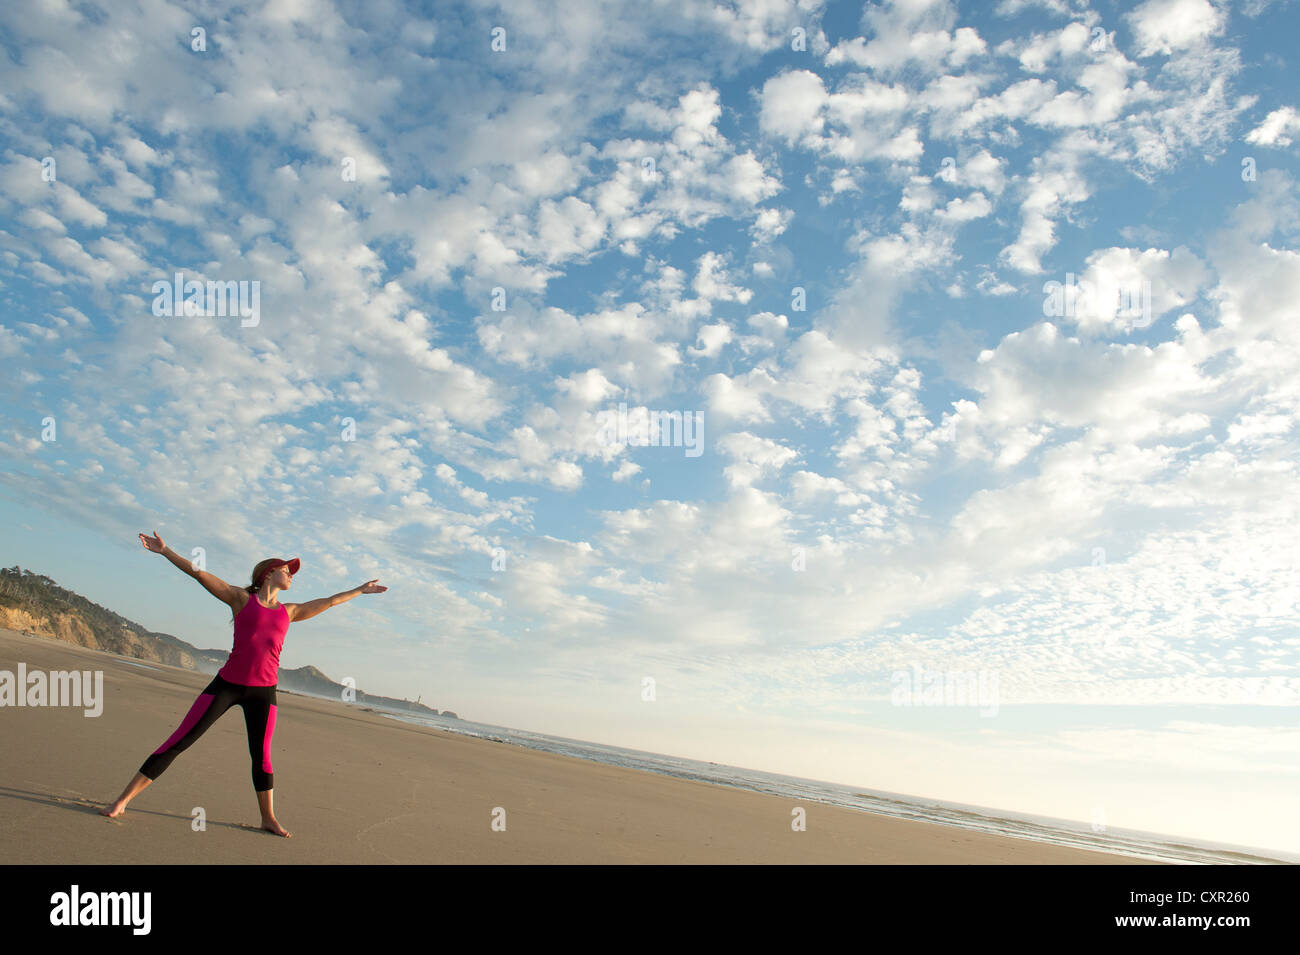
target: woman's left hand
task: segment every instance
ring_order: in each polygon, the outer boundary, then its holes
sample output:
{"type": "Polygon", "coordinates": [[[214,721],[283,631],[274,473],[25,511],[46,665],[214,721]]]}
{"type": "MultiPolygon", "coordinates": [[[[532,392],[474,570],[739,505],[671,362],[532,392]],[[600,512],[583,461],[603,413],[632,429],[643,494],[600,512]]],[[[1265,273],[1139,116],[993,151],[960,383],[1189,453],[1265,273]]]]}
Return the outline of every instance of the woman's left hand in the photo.
{"type": "Polygon", "coordinates": [[[369,581],[362,585],[361,589],[361,593],[366,594],[384,593],[389,588],[378,584],[377,579],[369,581]]]}

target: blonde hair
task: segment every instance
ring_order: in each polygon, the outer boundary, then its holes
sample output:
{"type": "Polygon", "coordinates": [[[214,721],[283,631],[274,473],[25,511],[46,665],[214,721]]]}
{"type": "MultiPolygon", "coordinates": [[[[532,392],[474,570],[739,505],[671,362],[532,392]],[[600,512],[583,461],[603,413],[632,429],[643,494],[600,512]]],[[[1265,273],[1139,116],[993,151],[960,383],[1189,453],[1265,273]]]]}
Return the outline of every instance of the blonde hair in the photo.
{"type": "Polygon", "coordinates": [[[260,585],[259,578],[267,566],[276,560],[276,558],[266,558],[255,565],[250,578],[251,582],[249,586],[245,588],[249,593],[254,593],[260,585]]]}
{"type": "MultiPolygon", "coordinates": [[[[276,560],[276,558],[267,558],[258,562],[254,567],[250,576],[250,584],[243,588],[246,592],[250,594],[250,599],[257,599],[251,597],[259,588],[260,582],[259,578],[267,566],[276,560]]],[[[232,625],[235,618],[235,612],[232,607],[232,615],[231,619],[232,625]]]]}

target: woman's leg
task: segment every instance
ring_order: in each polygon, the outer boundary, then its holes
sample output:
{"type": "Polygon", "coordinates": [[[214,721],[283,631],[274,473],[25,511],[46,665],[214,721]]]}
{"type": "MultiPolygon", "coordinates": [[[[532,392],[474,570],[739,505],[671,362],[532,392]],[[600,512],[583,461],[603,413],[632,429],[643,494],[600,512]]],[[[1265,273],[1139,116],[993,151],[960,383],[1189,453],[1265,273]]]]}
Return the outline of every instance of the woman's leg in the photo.
{"type": "Polygon", "coordinates": [[[144,763],[115,802],[99,811],[104,815],[115,818],[123,813],[127,804],[165,770],[178,753],[189,747],[234,701],[233,685],[216,676],[195,701],[177,729],[144,763]]]}
{"type": "Polygon", "coordinates": [[[288,838],[291,834],[283,828],[275,818],[273,808],[273,769],[270,752],[277,711],[275,686],[267,687],[248,687],[240,701],[244,713],[252,767],[252,777],[259,804],[263,829],[288,838]]]}
{"type": "Polygon", "coordinates": [[[122,814],[128,802],[146,788],[153,781],[138,771],[133,778],[115,802],[110,805],[99,810],[100,814],[111,817],[115,817],[122,814]]]}
{"type": "Polygon", "coordinates": [[[284,829],[274,818],[273,805],[273,790],[267,790],[257,792],[259,807],[262,817],[262,827],[268,831],[287,838],[291,837],[291,833],[284,829]]]}
{"type": "Polygon", "coordinates": [[[176,730],[141,766],[140,773],[154,781],[164,772],[179,753],[185,750],[215,723],[218,718],[237,701],[240,688],[217,676],[199,696],[176,730]]]}

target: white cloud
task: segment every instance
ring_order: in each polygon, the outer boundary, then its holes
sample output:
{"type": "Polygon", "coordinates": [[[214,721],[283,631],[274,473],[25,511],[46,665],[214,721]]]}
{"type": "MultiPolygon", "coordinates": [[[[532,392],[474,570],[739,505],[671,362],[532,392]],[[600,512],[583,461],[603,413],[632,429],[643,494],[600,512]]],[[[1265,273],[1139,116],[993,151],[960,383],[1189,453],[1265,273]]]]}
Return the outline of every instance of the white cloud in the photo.
{"type": "Polygon", "coordinates": [[[1173,250],[1154,249],[1141,250],[1115,247],[1095,251],[1088,256],[1085,269],[1072,283],[1065,279],[1044,284],[1044,315],[1076,324],[1082,332],[1093,334],[1124,332],[1150,326],[1171,310],[1185,308],[1193,302],[1208,279],[1208,271],[1198,257],[1183,246],[1173,250]]]}
{"type": "Polygon", "coordinates": [[[700,346],[687,349],[692,355],[705,358],[714,358],[721,352],[722,348],[732,340],[732,332],[730,326],[723,323],[700,327],[697,340],[700,346]]]}
{"type": "Polygon", "coordinates": [[[1221,32],[1226,21],[1226,12],[1207,0],[1146,0],[1127,16],[1139,43],[1138,55],[1144,57],[1159,54],[1170,54],[1177,50],[1184,49],[1221,32]]]}
{"type": "Polygon", "coordinates": [[[724,475],[733,487],[749,486],[762,477],[779,471],[798,458],[798,452],[771,439],[760,437],[748,432],[741,431],[725,435],[716,442],[719,449],[734,462],[724,469],[724,475]]]}
{"type": "Polygon", "coordinates": [[[1016,240],[1001,251],[1000,259],[1008,266],[1023,273],[1042,272],[1041,257],[1056,245],[1057,238],[1054,220],[1065,209],[1087,200],[1093,194],[1079,168],[1081,156],[1079,147],[1065,146],[1045,156],[1037,156],[1033,161],[1033,171],[1025,180],[1021,205],[1021,230],[1016,240]]]}
{"type": "Polygon", "coordinates": [[[830,66],[848,62],[876,71],[888,73],[910,66],[928,71],[937,71],[945,67],[958,68],[985,51],[987,45],[973,28],[963,27],[953,30],[956,14],[955,7],[946,0],[930,0],[926,2],[899,2],[889,0],[878,6],[867,6],[862,15],[864,31],[872,36],[870,42],[861,37],[841,41],[826,54],[826,61],[830,66]]]}
{"type": "Polygon", "coordinates": [[[1300,115],[1294,107],[1286,106],[1274,110],[1267,115],[1260,125],[1247,134],[1246,141],[1250,143],[1268,146],[1290,146],[1292,142],[1291,133],[1300,133],[1300,115]]]}
{"type": "MultiPolygon", "coordinates": [[[[240,502],[275,502],[333,574],[395,572],[393,618],[361,617],[366,632],[417,634],[459,661],[486,650],[544,682],[565,666],[591,685],[612,685],[646,660],[664,661],[679,693],[712,680],[709,705],[789,705],[855,714],[884,668],[929,652],[1003,673],[1009,701],[1228,703],[1244,692],[1283,706],[1294,702],[1296,427],[1300,409],[1300,259],[1290,246],[1298,213],[1290,179],[1266,168],[1232,216],[1212,189],[1203,206],[1222,232],[1208,239],[1183,208],[1143,230],[1089,244],[1118,207],[1188,157],[1211,160],[1225,143],[1289,146],[1298,124],[1287,106],[1242,133],[1241,55],[1221,42],[1222,6],[1146,2],[1130,18],[1141,57],[1170,52],[1168,62],[1129,62],[1096,11],[1056,0],[1002,0],[1002,15],[1027,14],[992,51],[950,2],[869,4],[860,32],[829,48],[818,3],[599,5],[561,23],[544,2],[511,6],[511,54],[486,73],[439,28],[288,2],[226,19],[205,61],[173,41],[191,26],[171,7],[134,32],[49,4],[5,25],[29,55],[3,67],[5,99],[45,110],[14,122],[0,181],[0,277],[16,306],[0,338],[20,404],[36,394],[61,421],[57,451],[23,431],[0,434],[0,452],[22,465],[5,479],[29,501],[117,538],[146,511],[210,535],[212,551],[259,552],[266,542],[240,502]],[[263,325],[153,321],[145,291],[181,264],[192,275],[262,280],[263,325]],[[598,414],[663,398],[664,407],[705,403],[714,453],[688,460],[597,443],[598,414]],[[1071,266],[1089,282],[1151,284],[1152,326],[1097,309],[1037,321],[1037,288],[1071,266]],[[788,50],[793,26],[807,29],[811,55],[770,72],[751,101],[724,80],[749,74],[760,52],[788,50]],[[41,181],[40,157],[58,155],[58,182],[41,181]],[[487,571],[495,547],[510,555],[505,574],[487,571]],[[357,182],[340,178],[341,156],[357,158],[357,182]],[[914,613],[939,622],[931,633],[911,633],[914,613]],[[655,68],[628,69],[630,50],[655,68]]],[[[1147,753],[1171,734],[1203,732],[1226,767],[1232,734],[1178,723],[1132,738],[1147,753]]],[[[1071,760],[1095,759],[1102,737],[1065,734],[1071,760]]],[[[512,677],[493,663],[474,678],[497,689],[512,677]]],[[[1266,761],[1281,751],[1263,734],[1243,739],[1266,761]]]]}
{"type": "Polygon", "coordinates": [[[723,267],[724,257],[718,253],[710,251],[701,256],[697,262],[697,273],[692,283],[692,287],[700,299],[711,301],[736,301],[743,304],[748,302],[753,294],[751,290],[730,283],[726,269],[723,267]]]}
{"type": "Polygon", "coordinates": [[[807,70],[792,70],[770,78],[765,83],[762,91],[759,125],[764,132],[781,137],[788,143],[792,144],[811,133],[816,140],[824,127],[824,118],[820,115],[828,99],[822,79],[818,75],[807,70]]]}

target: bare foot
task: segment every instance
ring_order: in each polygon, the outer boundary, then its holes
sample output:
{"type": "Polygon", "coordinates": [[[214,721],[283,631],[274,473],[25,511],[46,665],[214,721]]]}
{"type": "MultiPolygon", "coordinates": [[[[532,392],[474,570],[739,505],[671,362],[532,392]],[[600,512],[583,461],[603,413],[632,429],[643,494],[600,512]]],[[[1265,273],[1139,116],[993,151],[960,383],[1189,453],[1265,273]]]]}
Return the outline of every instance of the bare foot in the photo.
{"type": "Polygon", "coordinates": [[[263,821],[262,829],[277,835],[287,838],[291,838],[291,834],[286,830],[274,819],[263,821]]]}
{"type": "Polygon", "coordinates": [[[125,806],[119,803],[115,803],[111,805],[100,809],[99,813],[110,818],[114,818],[123,814],[125,810],[125,806]]]}

